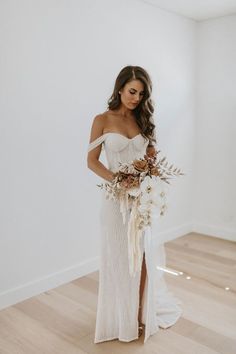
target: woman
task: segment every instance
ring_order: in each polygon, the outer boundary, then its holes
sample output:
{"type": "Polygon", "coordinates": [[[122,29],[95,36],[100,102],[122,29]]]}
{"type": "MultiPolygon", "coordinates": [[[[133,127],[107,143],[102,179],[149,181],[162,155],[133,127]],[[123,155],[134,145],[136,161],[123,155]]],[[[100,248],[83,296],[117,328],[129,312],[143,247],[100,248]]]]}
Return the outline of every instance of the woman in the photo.
{"type": "MultiPolygon", "coordinates": [[[[127,223],[123,223],[118,201],[106,199],[103,194],[102,207],[100,214],[101,226],[101,247],[99,277],[99,287],[95,336],[94,343],[115,339],[128,342],[140,337],[145,325],[145,335],[144,342],[161,327],[166,328],[174,324],[182,313],[181,309],[178,305],[178,301],[168,291],[165,284],[162,271],[158,265],[165,265],[165,254],[162,243],[158,241],[158,237],[154,237],[153,229],[148,235],[144,232],[140,241],[140,248],[143,256],[141,270],[131,277],[129,273],[127,230],[127,223]]],[[[155,154],[155,126],[152,115],[154,111],[151,95],[152,91],[152,83],[147,71],[138,66],[126,66],[121,70],[116,79],[113,92],[108,102],[108,109],[104,113],[96,115],[92,124],[87,162],[89,168],[107,182],[111,182],[119,168],[119,162],[130,162],[137,158],[142,158],[145,154],[150,155],[155,154]],[[103,146],[108,161],[108,168],[99,160],[103,146]]]]}

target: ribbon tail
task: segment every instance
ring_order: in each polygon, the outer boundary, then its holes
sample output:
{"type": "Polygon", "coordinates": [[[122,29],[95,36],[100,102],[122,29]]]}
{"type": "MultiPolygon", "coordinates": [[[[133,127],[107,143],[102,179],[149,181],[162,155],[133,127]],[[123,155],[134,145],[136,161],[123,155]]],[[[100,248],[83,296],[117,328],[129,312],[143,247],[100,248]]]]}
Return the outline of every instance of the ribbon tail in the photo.
{"type": "Polygon", "coordinates": [[[126,209],[127,211],[126,202],[126,196],[124,195],[123,194],[120,198],[120,211],[122,215],[123,223],[124,225],[126,221],[126,209]]]}
{"type": "Polygon", "coordinates": [[[140,242],[140,238],[142,234],[142,230],[139,229],[138,224],[138,218],[137,201],[135,201],[132,208],[128,225],[128,249],[129,267],[129,271],[131,276],[135,276],[135,274],[139,269],[140,271],[141,263],[141,259],[140,242]]]}

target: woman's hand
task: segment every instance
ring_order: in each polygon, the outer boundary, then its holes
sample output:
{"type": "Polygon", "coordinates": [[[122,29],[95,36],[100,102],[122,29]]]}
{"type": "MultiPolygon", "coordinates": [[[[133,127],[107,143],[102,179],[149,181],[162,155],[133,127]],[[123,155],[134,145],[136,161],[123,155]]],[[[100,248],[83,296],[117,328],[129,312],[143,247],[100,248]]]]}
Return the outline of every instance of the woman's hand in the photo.
{"type": "Polygon", "coordinates": [[[109,182],[112,182],[115,178],[117,175],[117,173],[115,173],[111,171],[110,171],[108,179],[109,182]]]}

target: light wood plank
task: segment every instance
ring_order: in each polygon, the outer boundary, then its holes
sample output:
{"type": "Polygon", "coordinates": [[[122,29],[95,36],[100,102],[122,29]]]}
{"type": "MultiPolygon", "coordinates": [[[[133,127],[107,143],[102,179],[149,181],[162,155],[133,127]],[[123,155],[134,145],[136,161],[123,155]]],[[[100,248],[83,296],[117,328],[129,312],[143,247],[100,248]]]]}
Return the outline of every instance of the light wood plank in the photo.
{"type": "Polygon", "coordinates": [[[99,272],[94,272],[64,285],[43,293],[0,311],[0,354],[59,354],[63,353],[92,354],[186,354],[194,353],[205,354],[236,354],[236,346],[236,243],[229,241],[195,233],[191,233],[165,244],[167,267],[183,272],[183,275],[175,276],[168,273],[164,275],[170,291],[182,301],[183,315],[174,326],[167,329],[161,329],[144,344],[144,334],[137,340],[127,343],[115,340],[94,344],[94,337],[99,279],[99,272]],[[229,291],[224,290],[226,286],[230,287],[229,291]],[[188,281],[187,276],[192,277],[188,281]]]}

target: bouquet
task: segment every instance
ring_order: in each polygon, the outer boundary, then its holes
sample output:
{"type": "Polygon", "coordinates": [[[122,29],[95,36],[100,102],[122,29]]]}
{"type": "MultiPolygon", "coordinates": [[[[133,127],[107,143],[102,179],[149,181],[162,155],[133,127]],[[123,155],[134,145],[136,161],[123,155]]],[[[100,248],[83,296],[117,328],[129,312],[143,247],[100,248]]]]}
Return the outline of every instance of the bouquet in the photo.
{"type": "Polygon", "coordinates": [[[167,198],[167,190],[166,185],[170,184],[169,179],[175,176],[185,175],[176,167],[174,168],[173,164],[169,166],[166,157],[158,158],[159,150],[151,156],[145,154],[143,158],[136,159],[129,163],[120,163],[119,169],[111,183],[104,183],[97,186],[105,190],[107,200],[108,199],[119,201],[120,207],[124,224],[126,221],[127,212],[129,212],[128,233],[130,268],[130,274],[134,275],[136,270],[140,270],[140,260],[141,256],[139,248],[139,240],[143,231],[152,224],[152,218],[157,218],[164,215],[167,209],[166,196],[167,198]]]}

